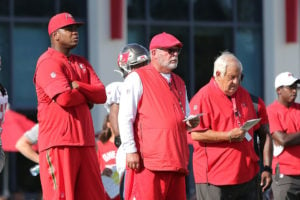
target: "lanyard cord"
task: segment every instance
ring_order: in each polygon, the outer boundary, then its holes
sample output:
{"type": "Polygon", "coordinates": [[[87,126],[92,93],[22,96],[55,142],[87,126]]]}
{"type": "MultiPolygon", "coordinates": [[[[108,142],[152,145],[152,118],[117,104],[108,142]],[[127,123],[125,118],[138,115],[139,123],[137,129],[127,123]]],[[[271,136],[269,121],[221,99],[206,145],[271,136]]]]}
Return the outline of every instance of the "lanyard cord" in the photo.
{"type": "Polygon", "coordinates": [[[185,113],[182,103],[180,99],[180,96],[179,96],[175,81],[175,79],[174,81],[171,73],[171,78],[169,84],[170,89],[175,96],[178,100],[179,104],[184,115],[185,115],[185,113]],[[172,86],[172,85],[174,85],[174,90],[172,86]],[[175,84],[172,84],[173,83],[175,84]]]}
{"type": "Polygon", "coordinates": [[[237,108],[236,101],[235,97],[232,97],[231,100],[233,104],[233,109],[235,118],[237,123],[239,127],[241,127],[241,123],[240,118],[241,117],[239,112],[237,108]]]}

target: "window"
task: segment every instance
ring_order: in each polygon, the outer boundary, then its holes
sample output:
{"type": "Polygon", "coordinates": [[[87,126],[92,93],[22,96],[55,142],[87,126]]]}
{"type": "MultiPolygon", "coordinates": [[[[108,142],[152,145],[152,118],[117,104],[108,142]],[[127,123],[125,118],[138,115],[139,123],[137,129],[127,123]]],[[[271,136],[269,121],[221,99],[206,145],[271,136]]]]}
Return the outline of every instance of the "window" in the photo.
{"type": "MultiPolygon", "coordinates": [[[[86,21],[86,1],[74,0],[42,0],[44,1],[30,0],[26,1],[20,0],[0,0],[0,32],[1,36],[0,41],[0,55],[2,56],[3,68],[0,74],[1,82],[7,87],[8,91],[11,108],[17,110],[28,110],[28,112],[32,112],[36,110],[37,103],[34,85],[33,82],[33,77],[38,57],[50,46],[50,43],[47,28],[49,19],[56,13],[63,12],[70,12],[77,21],[86,21]]],[[[80,40],[79,44],[73,52],[85,56],[87,51],[86,45],[86,26],[79,27],[80,40]]]]}
{"type": "MultiPolygon", "coordinates": [[[[174,71],[183,78],[187,86],[187,90],[189,99],[202,87],[208,83],[213,74],[213,66],[215,58],[223,51],[227,50],[235,54],[239,59],[242,62],[245,76],[243,86],[251,92],[256,95],[262,96],[263,92],[262,83],[263,72],[262,55],[262,2],[259,0],[187,0],[146,0],[142,1],[136,0],[127,0],[128,27],[128,42],[136,42],[148,48],[151,38],[156,34],[163,32],[167,32],[176,36],[183,44],[183,48],[179,57],[178,68],[174,71]]],[[[187,178],[187,199],[195,193],[194,189],[193,168],[189,165],[190,174],[187,178]]],[[[190,164],[192,159],[192,150],[190,150],[190,164]]]]}
{"type": "MultiPolygon", "coordinates": [[[[11,109],[15,110],[25,115],[32,120],[36,120],[36,114],[37,102],[35,88],[33,82],[33,77],[37,60],[42,53],[47,50],[50,44],[47,28],[49,19],[56,13],[63,12],[69,12],[79,21],[86,21],[87,17],[86,8],[87,8],[86,1],[76,0],[18,0],[0,0],[0,54],[2,58],[2,69],[0,73],[0,82],[8,89],[9,99],[11,109]]],[[[41,191],[40,180],[38,176],[34,177],[30,175],[29,168],[35,164],[19,153],[11,152],[6,152],[8,159],[5,167],[6,173],[2,172],[0,176],[0,193],[9,191],[14,198],[13,193],[24,192],[25,199],[40,199],[39,194],[41,191]],[[5,182],[3,186],[4,180],[9,180],[9,183],[5,182]]],[[[80,40],[79,44],[73,52],[86,57],[87,51],[87,39],[86,26],[79,27],[80,40]]]]}
{"type": "Polygon", "coordinates": [[[213,71],[213,66],[214,60],[222,51],[227,50],[233,52],[241,61],[244,67],[245,77],[243,84],[250,92],[260,96],[263,94],[262,81],[263,74],[262,53],[262,2],[258,0],[246,0],[242,1],[232,0],[163,0],[165,1],[151,0],[140,1],[134,0],[127,0],[128,18],[128,41],[140,43],[148,48],[150,40],[153,35],[164,31],[175,35],[184,45],[179,58],[179,64],[176,72],[186,81],[189,97],[193,96],[197,91],[209,81],[213,71]]]}
{"type": "Polygon", "coordinates": [[[0,74],[0,78],[1,82],[6,89],[9,90],[10,88],[10,80],[9,76],[6,75],[9,74],[10,74],[10,60],[7,58],[9,58],[10,50],[11,49],[8,42],[10,37],[9,38],[10,33],[9,28],[9,23],[1,23],[0,21],[0,36],[1,34],[0,41],[0,52],[2,64],[0,74]]]}

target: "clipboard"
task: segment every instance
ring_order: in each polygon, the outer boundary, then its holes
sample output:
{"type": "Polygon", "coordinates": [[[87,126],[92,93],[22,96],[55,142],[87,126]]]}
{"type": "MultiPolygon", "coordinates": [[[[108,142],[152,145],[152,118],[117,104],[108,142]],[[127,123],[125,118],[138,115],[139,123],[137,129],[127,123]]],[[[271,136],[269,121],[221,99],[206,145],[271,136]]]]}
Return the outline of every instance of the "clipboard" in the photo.
{"type": "Polygon", "coordinates": [[[256,119],[252,119],[245,122],[241,128],[243,130],[248,131],[254,126],[262,119],[260,118],[256,119]]]}
{"type": "Polygon", "coordinates": [[[183,121],[184,122],[194,119],[198,117],[203,116],[203,113],[200,113],[196,115],[191,115],[185,118],[183,121]]]}

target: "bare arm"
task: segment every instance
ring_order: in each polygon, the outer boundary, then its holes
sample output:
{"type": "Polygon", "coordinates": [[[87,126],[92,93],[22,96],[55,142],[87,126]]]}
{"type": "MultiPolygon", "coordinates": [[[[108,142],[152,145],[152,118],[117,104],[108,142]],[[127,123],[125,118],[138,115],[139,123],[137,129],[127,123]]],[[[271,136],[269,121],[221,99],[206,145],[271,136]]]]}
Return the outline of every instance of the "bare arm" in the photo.
{"type": "MultiPolygon", "coordinates": [[[[268,125],[263,125],[259,128],[258,133],[260,144],[260,149],[262,149],[263,161],[263,165],[266,166],[270,167],[272,166],[273,152],[273,148],[272,139],[269,133],[269,130],[268,125]]],[[[260,183],[263,192],[268,188],[271,186],[272,181],[271,172],[267,171],[263,171],[261,175],[261,183],[260,183]]]]}
{"type": "Polygon", "coordinates": [[[272,136],[274,140],[275,144],[281,145],[287,147],[285,146],[290,146],[299,145],[300,143],[300,132],[293,133],[291,134],[287,134],[283,132],[277,131],[275,131],[272,136]]]}
{"type": "Polygon", "coordinates": [[[260,148],[263,149],[263,162],[264,166],[272,166],[273,151],[273,147],[271,135],[269,134],[269,130],[268,125],[262,125],[259,130],[259,134],[258,134],[260,142],[260,148]]]}
{"type": "Polygon", "coordinates": [[[112,105],[111,103],[110,109],[109,118],[113,131],[115,135],[116,136],[114,137],[119,136],[118,118],[119,108],[119,104],[113,103],[112,105]]]}
{"type": "Polygon", "coordinates": [[[20,139],[17,141],[16,146],[16,147],[19,151],[22,154],[26,157],[34,162],[39,163],[39,157],[38,153],[34,150],[33,150],[32,146],[33,144],[25,137],[27,136],[22,135],[20,139]]]}
{"type": "Polygon", "coordinates": [[[110,109],[109,118],[111,124],[112,130],[114,134],[114,143],[116,147],[119,147],[121,144],[121,140],[119,131],[118,122],[119,105],[119,104],[114,103],[110,105],[110,109]]]}
{"type": "Polygon", "coordinates": [[[220,131],[216,131],[208,129],[208,130],[200,132],[191,132],[191,138],[194,140],[206,143],[214,143],[227,141],[228,142],[239,142],[243,140],[245,136],[245,131],[239,128],[235,128],[230,131],[224,131],[226,132],[220,131]]]}

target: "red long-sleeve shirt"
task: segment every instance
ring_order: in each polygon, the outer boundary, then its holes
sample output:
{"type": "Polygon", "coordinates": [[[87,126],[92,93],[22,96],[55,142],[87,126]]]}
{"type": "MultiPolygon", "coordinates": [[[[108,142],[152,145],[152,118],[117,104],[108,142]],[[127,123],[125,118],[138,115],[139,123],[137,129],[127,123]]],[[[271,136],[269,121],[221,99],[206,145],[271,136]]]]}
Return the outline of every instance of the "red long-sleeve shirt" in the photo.
{"type": "Polygon", "coordinates": [[[48,148],[56,146],[95,146],[94,135],[94,129],[91,115],[89,107],[89,103],[104,103],[106,99],[105,88],[88,61],[81,57],[74,55],[67,57],[63,54],[51,48],[50,48],[38,59],[36,70],[34,77],[34,81],[36,88],[38,103],[38,119],[40,127],[39,134],[39,150],[42,151],[48,148]],[[77,81],[78,88],[72,90],[71,86],[73,81],[77,81]]]}

